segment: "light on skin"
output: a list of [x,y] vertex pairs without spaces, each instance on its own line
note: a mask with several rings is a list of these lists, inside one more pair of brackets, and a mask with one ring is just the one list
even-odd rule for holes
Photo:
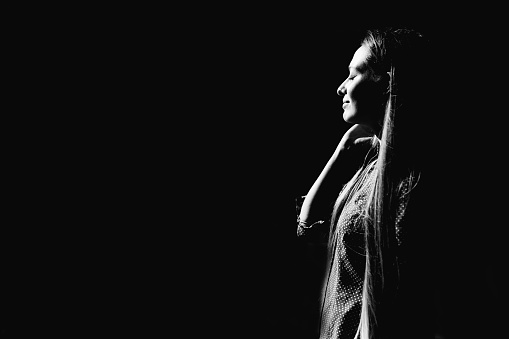
[[368,47],[363,45],[356,50],[349,66],[349,74],[347,78],[339,87],[337,91],[338,95],[343,96],[343,119],[349,123],[362,125],[370,129],[375,135],[380,129],[384,114],[384,102],[388,99],[384,94],[384,87],[387,88],[387,83],[383,83],[382,77],[376,76],[368,66],[367,59],[370,53]]

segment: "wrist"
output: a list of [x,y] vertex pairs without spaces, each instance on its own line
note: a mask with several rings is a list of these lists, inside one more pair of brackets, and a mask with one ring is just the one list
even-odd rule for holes
[[297,220],[297,235],[299,236],[303,235],[306,231],[312,228],[317,225],[323,224],[325,222],[324,220],[320,220],[313,222],[309,222],[305,220],[301,219],[300,215]]

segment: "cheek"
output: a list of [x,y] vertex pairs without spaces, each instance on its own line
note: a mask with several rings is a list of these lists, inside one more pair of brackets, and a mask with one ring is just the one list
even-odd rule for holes
[[380,110],[381,107],[383,107],[386,100],[386,97],[383,90],[379,84],[372,81],[364,81],[359,83],[353,87],[350,95],[353,106],[358,110],[371,110]]
[[383,95],[383,91],[378,84],[371,81],[364,81],[353,86],[350,93],[350,104],[345,107],[343,116],[345,120],[358,123],[378,121],[383,118],[386,97]]
[[381,93],[377,84],[372,81],[368,80],[363,80],[352,86],[351,93],[350,95],[353,101],[361,104],[366,103],[372,102],[374,98],[378,97]]

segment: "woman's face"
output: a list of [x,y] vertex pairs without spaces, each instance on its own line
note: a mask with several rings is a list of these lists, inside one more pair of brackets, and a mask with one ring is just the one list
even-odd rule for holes
[[349,76],[339,87],[337,92],[339,96],[343,96],[343,119],[348,123],[365,125],[375,130],[379,129],[384,116],[385,104],[387,98],[384,94],[387,84],[383,84],[382,77],[374,75],[372,71],[367,64],[367,58],[369,54],[369,49],[363,45],[356,50],[349,66]]

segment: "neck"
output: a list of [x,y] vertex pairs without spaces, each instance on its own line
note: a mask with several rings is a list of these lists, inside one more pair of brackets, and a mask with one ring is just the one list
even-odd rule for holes
[[377,124],[371,124],[369,125],[364,125],[365,127],[368,131],[371,134],[379,141],[381,140],[382,134],[383,129],[381,125]]

